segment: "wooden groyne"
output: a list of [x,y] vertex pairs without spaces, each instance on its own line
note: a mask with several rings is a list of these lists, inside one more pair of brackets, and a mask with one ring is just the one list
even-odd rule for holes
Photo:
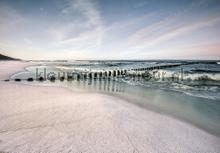
[[179,67],[180,66],[193,64],[191,63],[182,63],[178,64],[173,64],[159,65],[152,66],[140,68],[132,69],[130,70],[134,71],[147,71],[156,70],[168,68]]
[[[77,81],[89,79],[104,79],[109,78],[124,77],[128,76],[132,77],[136,77],[140,78],[143,77],[147,77],[145,76],[150,74],[149,73],[148,71],[157,70],[168,68],[179,67],[185,65],[196,64],[200,64],[200,62],[186,62],[184,63],[179,63],[163,64],[145,67],[138,68],[124,69],[120,69],[106,70],[90,72],[75,72],[68,74],[66,75],[68,76],[51,76],[47,78],[41,76],[37,78],[34,78],[30,77],[26,79],[22,79],[18,78],[13,79],[14,81],[19,82],[24,80],[30,82],[35,81],[35,80],[40,82],[44,81],[49,80],[52,82],[56,81],[57,80],[64,81],[65,79],[68,81],[77,80]],[[4,80],[7,81],[11,81],[9,80]]]

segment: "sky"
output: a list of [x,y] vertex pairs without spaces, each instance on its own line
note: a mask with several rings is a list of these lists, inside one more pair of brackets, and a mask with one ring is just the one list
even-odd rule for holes
[[35,0],[0,0],[0,53],[10,56],[27,60],[31,59],[36,60],[80,59],[81,60],[92,59],[96,60],[115,59],[191,59],[220,59],[220,0]]

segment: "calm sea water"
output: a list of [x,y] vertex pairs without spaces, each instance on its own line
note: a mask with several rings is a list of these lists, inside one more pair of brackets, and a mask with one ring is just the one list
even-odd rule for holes
[[[115,70],[128,70],[127,75],[122,77],[111,77],[103,79],[97,77],[97,79],[84,79],[68,81],[67,80],[61,81],[55,80],[57,81],[52,82],[48,80],[42,82],[36,81],[30,82],[24,81],[23,83],[34,85],[62,86],[71,89],[79,89],[89,91],[95,91],[109,94],[121,97],[138,106],[177,118],[189,123],[215,135],[220,136],[220,64],[216,61],[212,62],[204,61],[195,61],[191,64],[180,65],[180,66],[154,70],[148,70],[147,73],[143,71],[134,71],[131,69],[144,68],[160,65],[180,64],[193,61],[167,61],[160,60],[156,61],[79,61],[45,62],[40,62],[38,66],[34,66],[26,68],[26,71],[16,74],[11,77],[12,79],[17,78],[26,79],[29,77],[35,78],[41,75],[44,76],[45,70],[47,74],[54,74],[58,78],[58,73],[63,74],[63,72],[75,72],[79,73],[100,72]],[[144,73],[151,77],[132,77],[133,73],[138,74]]]

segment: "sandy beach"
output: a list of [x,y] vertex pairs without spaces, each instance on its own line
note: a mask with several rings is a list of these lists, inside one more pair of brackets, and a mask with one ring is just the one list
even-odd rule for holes
[[[21,153],[56,153],[60,152],[65,153],[69,152],[74,153],[152,153],[196,153],[220,153],[220,138],[204,131],[189,124],[176,119],[141,108],[116,97],[97,93],[82,92],[72,91],[64,88],[54,87],[33,86],[25,85],[20,83],[0,81],[0,152]],[[31,64],[29,63],[14,61],[5,61],[0,63],[0,80],[8,79],[10,75],[22,70],[26,66]]]

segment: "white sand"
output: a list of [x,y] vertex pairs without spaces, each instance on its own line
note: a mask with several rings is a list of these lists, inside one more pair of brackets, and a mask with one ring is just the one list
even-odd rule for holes
[[[15,83],[0,81],[0,151],[9,152],[31,152],[36,153],[40,152],[47,153],[69,152],[78,153],[131,153],[135,152],[143,153],[158,152],[169,153],[173,152],[184,153],[220,153],[220,138],[214,136],[188,124],[169,117],[146,110],[126,102],[120,99],[106,95],[90,93],[74,92],[62,88],[48,87],[40,87],[23,85]],[[28,63],[12,62],[1,62],[0,69],[0,79],[6,79],[8,75],[22,69]]]

